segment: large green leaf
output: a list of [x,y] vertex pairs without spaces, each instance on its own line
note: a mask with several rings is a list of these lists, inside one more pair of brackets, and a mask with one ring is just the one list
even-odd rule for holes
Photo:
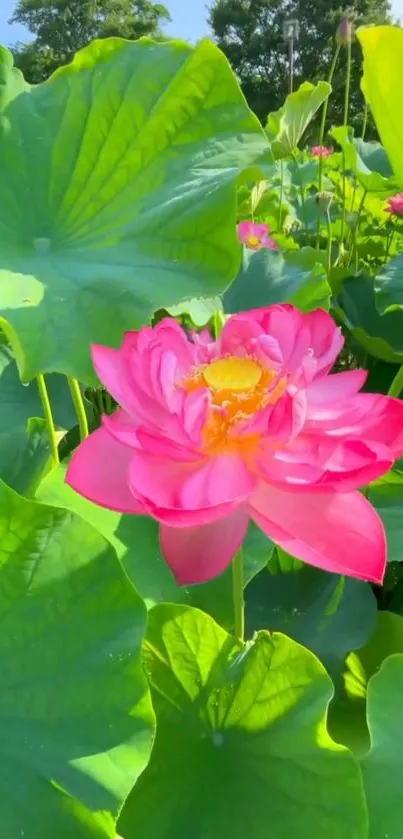
[[387,262],[387,263],[378,273],[375,279],[376,303],[381,313],[387,312],[391,308],[402,310],[403,306],[403,256],[400,254]]
[[372,355],[390,363],[403,362],[403,311],[391,311],[381,316],[376,306],[373,279],[365,275],[358,275],[344,281],[342,288],[338,296],[339,314],[357,341]]
[[[0,341],[0,436],[15,428],[25,428],[28,420],[33,417],[43,417],[43,409],[40,398],[37,383],[33,382],[28,385],[23,386],[19,378],[17,366],[10,348]],[[64,376],[56,375],[48,375],[46,381],[55,422],[59,428],[70,429],[77,421],[67,382]]]
[[403,184],[403,113],[401,105],[401,92],[399,80],[403,77],[403,31],[399,28],[391,26],[361,28],[358,34],[364,54],[364,66],[363,87],[364,93],[369,104],[383,145],[395,173]]
[[354,138],[353,141],[355,148],[356,148],[360,158],[368,169],[373,172],[377,172],[385,178],[388,179],[394,174],[388,157],[383,147],[379,142],[373,141],[365,141],[361,138]]
[[231,313],[280,302],[291,302],[304,311],[310,311],[318,307],[329,308],[330,291],[323,266],[318,262],[315,252],[310,248],[305,248],[301,251],[294,251],[284,254],[268,249],[254,251],[244,248],[242,265],[237,277],[224,295],[224,312]]
[[362,759],[361,764],[369,814],[369,839],[402,839],[402,818],[400,805],[403,770],[403,655],[393,655],[384,662],[379,672],[372,677],[368,685],[367,716],[371,739],[371,748],[368,754]]
[[403,476],[401,472],[391,470],[390,472],[370,485],[368,492],[368,498],[376,509],[382,520],[386,531],[389,562],[403,562]]
[[0,433],[0,477],[7,485],[19,493],[29,497],[34,496],[37,488],[46,472],[51,468],[52,462],[48,431],[45,420],[31,418],[28,422],[26,428],[21,427],[11,428],[5,433]]
[[251,582],[246,591],[246,617],[248,638],[257,630],[267,629],[283,632],[310,649],[317,655],[334,677],[339,675],[344,658],[349,651],[361,647],[371,635],[375,627],[377,611],[375,597],[369,586],[363,582],[330,574],[307,565],[286,566],[282,563],[274,575],[265,570]]
[[403,618],[391,612],[380,611],[377,616],[377,620],[374,631],[368,641],[361,649],[351,652],[347,658],[343,679],[343,688],[338,691],[335,699],[331,706],[329,722],[331,732],[336,740],[348,746],[360,755],[365,754],[370,746],[370,734],[367,723],[367,694],[368,684],[372,676],[378,671],[385,659],[396,653],[403,653]]
[[321,81],[316,86],[308,82],[304,82],[299,89],[288,96],[284,105],[279,111],[269,114],[266,128],[266,132],[270,140],[273,154],[276,159],[282,158],[292,154],[301,140],[306,129],[320,107],[331,93],[331,87],[327,82]]
[[93,529],[76,515],[26,500],[0,484],[0,659],[1,681],[0,710],[0,802],[2,839],[42,839],[47,836],[81,839],[115,836],[113,820],[149,756],[153,733],[153,712],[140,664],[140,645],[145,628],[145,608],[123,571],[112,547]]
[[[239,263],[236,229],[235,183],[239,173],[260,159],[268,144],[256,118],[249,111],[225,56],[207,39],[194,48],[179,42],[128,41],[109,39],[95,42],[78,53],[72,64],[57,71],[46,84],[18,89],[12,101],[3,103],[0,147],[0,309],[24,379],[30,379],[36,372],[53,370],[74,375],[89,384],[95,381],[89,354],[90,341],[114,345],[120,341],[122,331],[143,324],[154,310],[194,297],[210,297],[222,291],[236,273]],[[7,89],[12,74],[10,54],[3,50],[0,55],[0,72]]]
[[309,652],[284,636],[262,632],[250,643],[244,646],[229,636],[203,613],[186,607],[161,605],[151,612],[145,651],[145,665],[152,691],[157,720],[157,737],[149,765],[126,802],[118,828],[126,839],[239,839],[249,836],[258,839],[276,838],[311,839],[313,835],[330,839],[366,839],[366,818],[361,782],[355,762],[348,752],[336,746],[327,735],[325,722],[326,708],[332,693],[331,682],[319,661]]
[[[10,487],[23,494],[31,494],[35,489],[42,475],[50,465],[50,450],[47,429],[43,418],[43,410],[36,381],[24,387],[19,379],[17,367],[10,348],[2,342],[0,337],[0,476]],[[77,422],[72,403],[67,382],[63,376],[53,374],[46,377],[47,385],[56,424],[59,428],[68,429]]]
[[[390,194],[398,185],[394,179],[390,177],[385,177],[376,169],[372,167],[373,159],[369,153],[365,162],[360,153],[361,146],[354,142],[353,135],[348,127],[344,126],[339,126],[331,130],[331,135],[342,148],[344,158],[343,163],[343,168],[352,171],[363,188],[369,192],[385,193]],[[382,147],[379,145],[378,154]]]

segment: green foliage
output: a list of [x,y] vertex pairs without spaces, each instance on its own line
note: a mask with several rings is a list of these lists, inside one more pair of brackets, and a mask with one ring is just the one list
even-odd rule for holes
[[[201,839],[209,836],[238,839],[247,833],[257,839],[267,838],[268,818],[273,835],[306,839],[319,831],[338,839],[366,839],[366,815],[357,767],[350,754],[336,746],[326,734],[325,723],[326,708],[332,693],[331,681],[317,659],[310,653],[284,636],[262,632],[244,648],[201,612],[184,607],[163,605],[153,610],[150,616],[144,660],[151,687],[157,719],[157,738],[150,763],[125,805],[118,828],[126,839],[153,837],[184,839],[192,830]],[[304,818],[300,813],[304,801]]]
[[41,371],[56,371],[75,376],[89,384],[96,384],[89,353],[90,342],[117,345],[124,330],[139,326],[150,318],[154,310],[196,296],[210,296],[223,290],[237,271],[240,255],[235,232],[235,181],[240,171],[256,162],[268,146],[257,122],[247,109],[226,60],[208,40],[193,50],[179,43],[156,45],[145,40],[135,43],[111,40],[96,42],[77,55],[72,65],[59,71],[48,83],[29,89],[13,71],[9,54],[3,50],[4,100],[12,97],[2,115],[8,127],[0,146],[0,164],[4,174],[0,188],[0,312],[7,322],[5,328],[13,345],[22,377],[27,380]]
[[283,564],[288,555],[278,549],[281,565],[274,574],[264,570],[248,587],[246,593],[246,618],[249,638],[258,630],[268,627],[273,631],[283,632],[313,651],[325,665],[334,678],[338,678],[344,658],[349,651],[362,646],[372,634],[376,619],[376,600],[369,586],[355,580],[339,577],[302,564],[294,568]]
[[84,0],[24,0],[18,0],[11,22],[23,25],[35,36],[35,40],[28,44],[16,44],[13,50],[16,65],[21,69],[26,79],[33,84],[43,81],[59,67],[71,61],[76,52],[96,38],[121,37],[134,40],[144,36],[161,37],[160,25],[171,19],[164,5],[146,0]]
[[2,770],[0,788],[3,836],[22,836],[38,839],[56,834],[64,839],[75,836],[81,839],[114,837],[114,820],[131,787],[148,760],[153,736],[153,714],[146,684],[140,665],[140,642],[145,629],[145,612],[142,602],[128,582],[114,552],[101,535],[76,516],[23,499],[0,484],[0,612],[2,627],[0,642],[0,662],[2,677],[0,716]]
[[268,249],[253,252],[244,247],[241,270],[224,296],[224,307],[227,314],[247,309],[285,301],[293,303],[304,311],[309,311],[319,307],[328,308],[330,295],[330,291],[323,266],[318,262],[315,252],[309,248],[298,251],[291,251],[284,255]]
[[401,114],[399,87],[394,84],[394,80],[400,76],[403,63],[403,31],[396,27],[379,27],[379,28],[363,30],[359,35],[364,55],[364,66],[363,89],[368,102],[374,115],[379,133],[395,174],[403,185],[403,165],[401,153],[401,148],[403,140],[403,118]]
[[[95,34],[100,37],[45,83],[31,88],[2,49],[0,67],[0,422],[0,756],[1,839],[239,839],[401,839],[400,793],[403,672],[403,460],[363,490],[385,525],[389,563],[383,587],[329,574],[288,555],[251,522],[235,567],[203,585],[178,586],[162,555],[157,519],[99,508],[66,485],[66,469],[83,429],[83,411],[92,432],[117,403],[98,383],[90,360],[90,343],[120,344],[123,332],[172,316],[190,333],[204,329],[217,337],[229,314],[276,303],[292,303],[305,312],[324,307],[341,326],[346,340],[333,372],[366,368],[366,391],[403,391],[403,220],[385,212],[386,201],[403,187],[399,86],[403,33],[389,28],[360,33],[365,53],[364,89],[378,125],[381,143],[358,138],[345,123],[332,128],[333,153],[320,160],[302,148],[330,92],[327,82],[305,83],[292,96],[274,102],[285,80],[285,59],[279,52],[280,11],[292,14],[287,2],[219,0],[214,7],[228,54],[244,38],[234,65],[249,97],[263,91],[270,114],[265,132],[247,107],[224,55],[208,40],[198,45],[105,39],[108,34],[157,33],[165,9],[150,3],[61,3],[20,0],[15,16],[38,36],[29,49],[46,76],[50,51],[56,64]],[[310,67],[313,81],[329,64],[338,8],[310,1],[304,8],[297,74]],[[267,224],[277,249],[241,247],[236,234],[237,220]],[[388,4],[356,0],[357,19],[385,17]],[[333,121],[340,110],[344,49],[329,108]],[[353,76],[353,115],[359,113],[356,67]],[[53,422],[38,387],[44,380],[49,396]],[[77,402],[70,400],[73,375]],[[296,342],[307,340],[302,327]]]
[[274,157],[278,159],[292,155],[298,146],[308,127],[320,107],[328,98],[331,91],[330,85],[325,82],[320,82],[315,86],[308,82],[304,82],[297,92],[290,94],[287,98],[285,104],[278,112],[269,114],[265,130],[270,140]]
[[[345,0],[334,2],[327,0],[306,0],[297,7],[292,0],[254,0],[253,4],[241,0],[214,0],[210,7],[210,22],[218,44],[228,57],[241,82],[245,94],[253,110],[265,121],[268,113],[280,109],[288,90],[288,66],[287,47],[284,42],[283,29],[284,20],[298,18],[300,22],[300,36],[296,50],[295,68],[296,72],[295,86],[306,80],[312,82],[323,79],[327,79],[332,59],[336,29],[342,15],[347,13],[355,22],[356,26],[369,23],[384,23],[390,21],[390,4],[388,0]],[[352,122],[361,127],[363,110],[363,100],[360,92],[361,58],[359,46],[356,42],[353,46]],[[333,84],[334,93],[330,107],[331,123],[336,124],[342,121],[343,110],[346,52],[344,48]]]
[[399,839],[401,832],[401,818],[400,809],[397,805],[401,790],[401,780],[403,765],[402,718],[403,670],[403,654],[390,656],[383,664],[379,672],[373,676],[368,686],[368,723],[371,736],[371,750],[362,760],[361,764],[370,822],[369,839],[377,839],[382,836],[392,839]]

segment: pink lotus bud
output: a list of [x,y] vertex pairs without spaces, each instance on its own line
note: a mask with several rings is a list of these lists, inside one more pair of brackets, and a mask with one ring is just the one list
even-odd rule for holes
[[353,25],[349,18],[345,16],[341,20],[336,32],[336,40],[337,44],[345,46],[352,43],[353,37]]

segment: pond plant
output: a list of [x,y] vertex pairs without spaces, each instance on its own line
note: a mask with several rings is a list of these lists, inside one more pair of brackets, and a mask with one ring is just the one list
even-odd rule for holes
[[[226,58],[213,43],[96,40],[41,85],[28,86],[5,49],[0,53],[0,756],[0,839],[286,839],[402,839],[400,797],[403,773],[403,130],[400,84],[403,72],[403,31],[392,26],[361,29],[365,110],[362,137],[349,128],[349,78],[343,125],[328,125],[327,106],[339,51],[351,48],[352,26],[345,19],[338,29],[331,78],[315,85],[306,81],[262,127],[248,107]],[[368,118],[374,120],[380,141],[365,140]]]

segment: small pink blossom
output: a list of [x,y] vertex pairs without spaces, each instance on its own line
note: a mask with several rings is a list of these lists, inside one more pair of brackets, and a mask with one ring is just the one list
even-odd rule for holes
[[392,197],[388,198],[387,205],[385,211],[396,216],[403,216],[403,193],[398,194]]
[[318,145],[314,145],[311,149],[311,155],[316,158],[322,157],[325,158],[329,157],[332,153],[332,149],[329,148],[325,146]]
[[243,542],[250,519],[287,552],[314,566],[333,572],[382,583],[386,559],[385,533],[380,518],[359,489],[387,472],[403,451],[403,402],[383,395],[359,392],[367,376],[365,369],[330,374],[344,338],[328,313],[318,310],[304,314],[288,303],[232,315],[226,322],[218,339],[214,341],[207,330],[189,337],[173,318],[166,318],[156,325],[127,333],[119,350],[93,345],[92,354],[96,373],[121,407],[111,416],[104,415],[102,427],[91,434],[73,454],[66,481],[80,494],[103,507],[129,514],[149,515],[159,522],[162,552],[179,583],[185,585],[203,582],[222,574]]
[[241,243],[251,250],[258,250],[264,248],[277,249],[278,247],[275,241],[269,237],[269,226],[264,223],[256,223],[249,221],[242,221],[237,225],[238,237]]

